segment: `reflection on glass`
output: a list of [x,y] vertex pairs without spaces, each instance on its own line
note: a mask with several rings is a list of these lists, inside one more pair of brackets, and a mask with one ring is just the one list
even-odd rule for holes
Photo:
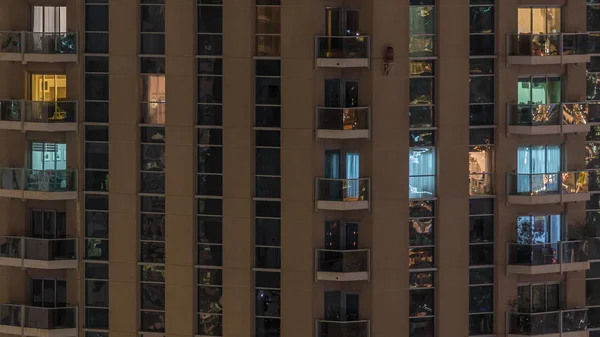
[[165,124],[165,98],[166,94],[165,79],[165,75],[146,75],[142,77],[141,85],[142,99],[142,122],[148,124]]
[[434,268],[433,255],[434,251],[434,247],[429,247],[425,248],[409,248],[409,264],[408,262],[409,269],[421,269]]
[[422,198],[433,197],[435,194],[435,175],[436,171],[435,156],[435,148],[418,147],[414,147],[409,149],[409,198]]
[[435,24],[435,7],[425,6],[409,6],[409,23],[410,31],[409,52],[409,56],[416,57],[433,56],[435,53],[435,33],[436,29]]

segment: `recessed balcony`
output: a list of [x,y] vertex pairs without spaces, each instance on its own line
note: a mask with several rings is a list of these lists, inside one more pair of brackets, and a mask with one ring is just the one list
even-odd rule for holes
[[369,202],[370,198],[370,178],[346,179],[320,178],[316,178],[315,182],[316,198],[316,209],[321,210],[337,210],[341,211],[348,210],[368,210],[370,206]]
[[569,171],[567,172],[529,174],[509,173],[507,176],[507,200],[509,204],[531,205],[538,204],[547,204],[586,201],[590,199],[590,194],[588,190],[588,172],[584,171]]
[[339,321],[322,320],[316,320],[316,330],[317,332],[316,337],[370,337],[370,320]]
[[507,243],[507,273],[513,274],[536,275],[540,274],[559,273],[571,271],[582,271],[587,270],[591,267],[588,261],[587,246],[585,241],[565,241],[551,243],[529,244]]
[[588,320],[587,315],[587,308],[582,309],[562,310],[547,312],[526,313],[516,312],[507,312],[508,337],[525,336],[539,336],[554,337],[558,336],[567,337],[589,337],[587,329]]
[[338,68],[370,68],[370,36],[366,35],[356,35],[354,36],[315,36],[315,62],[317,68],[323,67]]
[[317,122],[316,135],[317,139],[370,139],[370,107],[351,107],[347,108],[335,107],[316,107],[316,118]]
[[323,249],[316,249],[315,263],[316,271],[316,281],[368,281],[370,268],[370,249],[343,250]]
[[3,334],[36,337],[73,337],[77,336],[77,307],[41,307],[11,304],[0,304],[0,333]]
[[77,170],[38,170],[18,168],[0,168],[0,197],[4,197],[37,200],[73,200],[77,199]]
[[77,116],[78,106],[76,101],[58,101],[50,102],[19,100],[0,100],[0,129],[5,130],[38,131],[54,132],[67,131],[77,131]]
[[536,104],[508,104],[507,109],[507,133],[511,134],[530,135],[542,135],[572,133],[586,133],[590,131],[590,126],[587,122],[589,107],[588,103],[582,102],[574,103]]
[[18,61],[23,63],[32,62],[48,62],[52,63],[61,62],[78,62],[77,47],[77,32],[50,33],[28,32],[22,32],[0,32],[0,61]]
[[78,264],[77,259],[77,238],[67,238],[47,239],[26,237],[6,236],[0,236],[0,265],[5,266],[11,266],[25,268],[46,269],[50,270],[59,269],[76,269]]
[[585,63],[590,62],[590,57],[588,49],[588,33],[562,33],[540,34],[521,33],[517,34],[513,33],[507,33],[507,63],[511,65],[545,65],[564,64]]

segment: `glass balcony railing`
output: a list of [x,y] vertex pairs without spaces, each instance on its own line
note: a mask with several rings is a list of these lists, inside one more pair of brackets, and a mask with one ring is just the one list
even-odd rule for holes
[[50,33],[30,32],[0,32],[0,53],[44,54],[77,54],[77,32]]
[[585,241],[569,241],[549,243],[521,244],[512,242],[507,244],[507,260],[509,265],[532,266],[537,266],[586,262],[588,261],[587,245]]
[[77,190],[77,171],[72,169],[68,170],[37,170],[18,168],[0,168],[0,189],[7,190],[18,190],[44,192],[68,192]]
[[322,130],[351,131],[349,130],[369,130],[370,107],[351,107],[347,108],[337,107],[317,107],[317,129]]
[[557,311],[532,313],[508,312],[508,333],[518,335],[539,335],[554,334],[586,330],[588,321],[587,316],[587,308],[581,309],[563,310]]
[[27,328],[48,330],[65,329],[74,329],[77,327],[76,318],[77,307],[41,307],[20,305],[8,304],[0,304],[0,325]]
[[5,236],[0,236],[0,257],[37,260],[45,261],[68,260],[75,260],[77,257],[77,238],[67,238],[47,239],[23,237]]
[[511,126],[548,126],[571,125],[584,125],[588,123],[589,104],[581,101],[576,103],[535,104],[508,104],[508,124]]
[[346,273],[369,272],[369,249],[343,250],[321,249],[317,249],[317,271],[320,272],[342,273]]
[[37,101],[15,100],[0,100],[0,121],[21,122],[50,123],[72,123],[76,122],[77,110],[77,101],[53,101],[49,102]]
[[370,188],[370,178],[348,179],[316,178],[317,190],[317,196],[319,201],[343,201],[347,202],[358,201],[365,201],[369,200]]
[[509,56],[558,56],[581,55],[585,55],[589,53],[588,48],[588,33],[555,33],[549,34],[509,33],[507,39],[509,46],[508,45]]
[[584,171],[569,171],[567,172],[531,174],[508,173],[508,195],[514,195],[531,196],[555,194],[567,194],[588,193],[588,172]]
[[480,196],[493,195],[493,177],[492,173],[469,173],[469,194],[472,196]]
[[370,58],[370,36],[366,35],[359,35],[355,36],[316,36],[315,40],[316,48],[316,58],[347,59],[359,59]]
[[341,321],[322,320],[317,320],[317,337],[370,337],[370,322],[367,320]]

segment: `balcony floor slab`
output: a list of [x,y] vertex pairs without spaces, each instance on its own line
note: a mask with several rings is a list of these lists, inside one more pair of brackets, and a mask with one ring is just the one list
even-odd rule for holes
[[339,281],[343,282],[356,281],[369,281],[369,273],[365,271],[366,272],[349,272],[345,273],[341,272],[340,273],[336,272],[329,272],[317,271],[316,276],[317,281]]
[[506,270],[507,274],[534,275],[547,274],[575,271],[584,271],[590,268],[590,262],[577,262],[575,263],[571,263],[555,264],[534,266],[514,265],[508,265]]
[[370,64],[368,58],[316,58],[316,67],[321,68],[369,68]]
[[369,201],[324,201],[318,200],[316,203],[316,208],[320,210],[336,210],[340,211],[351,210],[369,210]]
[[329,130],[319,129],[316,133],[318,139],[367,139],[370,137],[369,130]]
[[[537,334],[534,336],[539,337],[589,337],[589,331],[585,330],[587,331],[576,331],[559,333]],[[530,334],[507,334],[507,337],[516,337],[531,336]]]
[[588,53],[583,55],[567,55],[559,56],[561,55],[551,56],[508,56],[507,59],[508,64],[513,65],[552,65],[569,64],[586,63],[590,62],[591,57]]

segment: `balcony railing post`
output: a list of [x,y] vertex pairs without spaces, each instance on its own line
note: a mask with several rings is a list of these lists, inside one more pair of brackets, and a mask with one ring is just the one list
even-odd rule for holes
[[558,333],[561,334],[562,334],[563,330],[563,312],[562,310],[558,312],[558,325],[559,329]]
[[24,60],[24,55],[27,51],[27,44],[26,33],[25,31],[21,31],[20,34],[20,48],[22,60]]
[[26,245],[25,238],[24,236],[23,236],[19,238],[20,242],[19,248],[19,252],[21,259],[21,268],[24,269],[25,269],[24,263],[25,255],[25,250],[26,252],[25,245]]
[[561,274],[563,273],[564,261],[564,241],[563,243],[562,241],[558,243],[559,247],[558,248],[558,256],[560,268],[560,272]]

